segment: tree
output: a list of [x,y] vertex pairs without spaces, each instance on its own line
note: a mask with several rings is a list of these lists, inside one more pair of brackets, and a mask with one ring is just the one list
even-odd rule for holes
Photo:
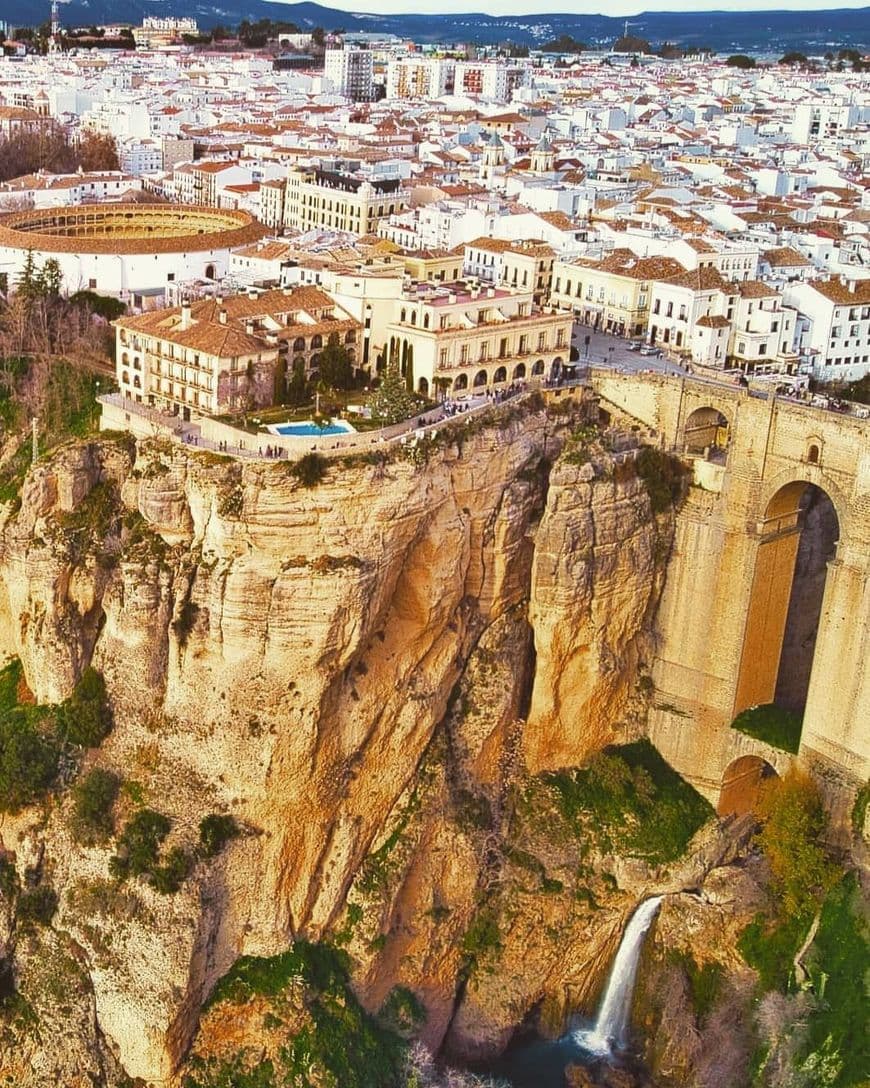
[[16,286],[16,291],[21,300],[28,305],[37,298],[40,292],[39,275],[32,250],[28,250],[23,268],[18,278]]
[[652,49],[648,40],[632,35],[627,35],[618,39],[613,46],[613,51],[620,53],[639,53],[648,54],[652,53]]
[[347,350],[341,343],[337,331],[329,335],[327,344],[322,353],[319,368],[320,379],[330,388],[345,390],[351,388],[353,381],[353,366]]
[[796,51],[791,51],[783,56],[780,60],[779,64],[792,67],[809,67],[810,63],[807,57],[803,53]]
[[836,879],[836,869],[828,859],[822,844],[825,831],[825,815],[818,789],[809,777],[797,771],[790,771],[784,778],[773,780],[764,792],[759,803],[759,814],[764,823],[757,840],[769,863],[774,883],[784,915],[789,918],[811,917]]
[[729,66],[745,70],[754,69],[756,66],[756,61],[754,57],[742,54],[736,54],[730,56],[725,63]]
[[80,140],[77,149],[78,153],[79,165],[84,171],[118,171],[120,166],[115,141],[111,135],[86,132]]
[[395,362],[390,362],[380,384],[371,399],[370,404],[373,419],[385,425],[391,425],[411,417],[416,407],[416,402],[408,390]]
[[286,387],[286,403],[293,405],[303,404],[309,397],[308,383],[306,378],[304,362],[297,360],[292,367],[291,375]]
[[54,258],[47,258],[37,277],[37,292],[41,298],[55,298],[60,295],[62,279],[62,274],[59,262]]
[[542,52],[549,53],[579,53],[589,50],[588,44],[577,40],[567,33],[564,33],[542,46]]

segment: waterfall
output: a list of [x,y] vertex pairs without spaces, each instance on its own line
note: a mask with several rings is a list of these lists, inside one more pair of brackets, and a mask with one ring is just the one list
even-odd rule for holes
[[609,975],[606,987],[593,1028],[576,1032],[575,1039],[586,1050],[601,1057],[609,1055],[614,1047],[619,1048],[626,1045],[628,1025],[637,971],[644,938],[658,911],[662,896],[646,899],[636,910],[627,925]]

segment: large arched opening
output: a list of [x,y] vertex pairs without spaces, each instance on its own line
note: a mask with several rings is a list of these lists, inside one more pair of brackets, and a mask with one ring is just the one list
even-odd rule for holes
[[776,775],[775,769],[763,759],[754,755],[746,755],[733,760],[724,771],[716,813],[721,817],[744,814],[755,810],[764,784]]
[[729,424],[725,416],[718,410],[712,407],[700,407],[691,412],[686,419],[683,429],[683,448],[686,453],[708,455],[716,453],[724,453],[727,447],[729,438]]
[[771,704],[798,715],[804,714],[823,609],[828,566],[835,555],[841,527],[835,506],[826,490],[803,479],[782,485],[770,499],[759,527],[760,537],[746,623],[734,714],[750,707]]

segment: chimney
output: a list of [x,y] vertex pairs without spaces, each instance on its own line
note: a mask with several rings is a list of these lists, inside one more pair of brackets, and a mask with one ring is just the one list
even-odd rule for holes
[[856,279],[849,280],[848,286],[849,292],[853,294],[856,293],[857,283]]
[[448,302],[451,304],[455,304],[457,301],[457,295],[453,292],[448,293]]
[[183,299],[181,307],[181,312],[180,329],[183,331],[188,329],[191,324],[191,308],[189,299]]
[[249,287],[247,294],[247,297],[251,300],[256,300],[259,296],[257,289],[253,287]]
[[494,287],[489,287],[487,290],[487,298],[494,298],[496,294],[496,291]]
[[228,316],[225,308],[221,307],[218,314],[218,320],[222,325],[226,325]]
[[254,333],[254,321],[250,318],[245,321],[245,330],[247,335],[252,336]]

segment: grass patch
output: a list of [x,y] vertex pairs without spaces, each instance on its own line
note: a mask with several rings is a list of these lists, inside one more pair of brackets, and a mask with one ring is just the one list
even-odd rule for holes
[[204,856],[210,858],[217,856],[228,842],[239,834],[239,829],[235,820],[231,815],[211,814],[202,819],[199,825],[200,848]]
[[801,716],[773,704],[767,704],[745,709],[733,721],[731,728],[770,745],[778,749],[795,754],[798,752],[803,721]]
[[647,739],[629,745],[608,748],[597,754],[586,768],[547,774],[542,777],[552,790],[559,811],[579,838],[593,838],[601,849],[644,858],[654,863],[666,863],[681,857],[693,835],[713,816],[713,809],[661,756]]

